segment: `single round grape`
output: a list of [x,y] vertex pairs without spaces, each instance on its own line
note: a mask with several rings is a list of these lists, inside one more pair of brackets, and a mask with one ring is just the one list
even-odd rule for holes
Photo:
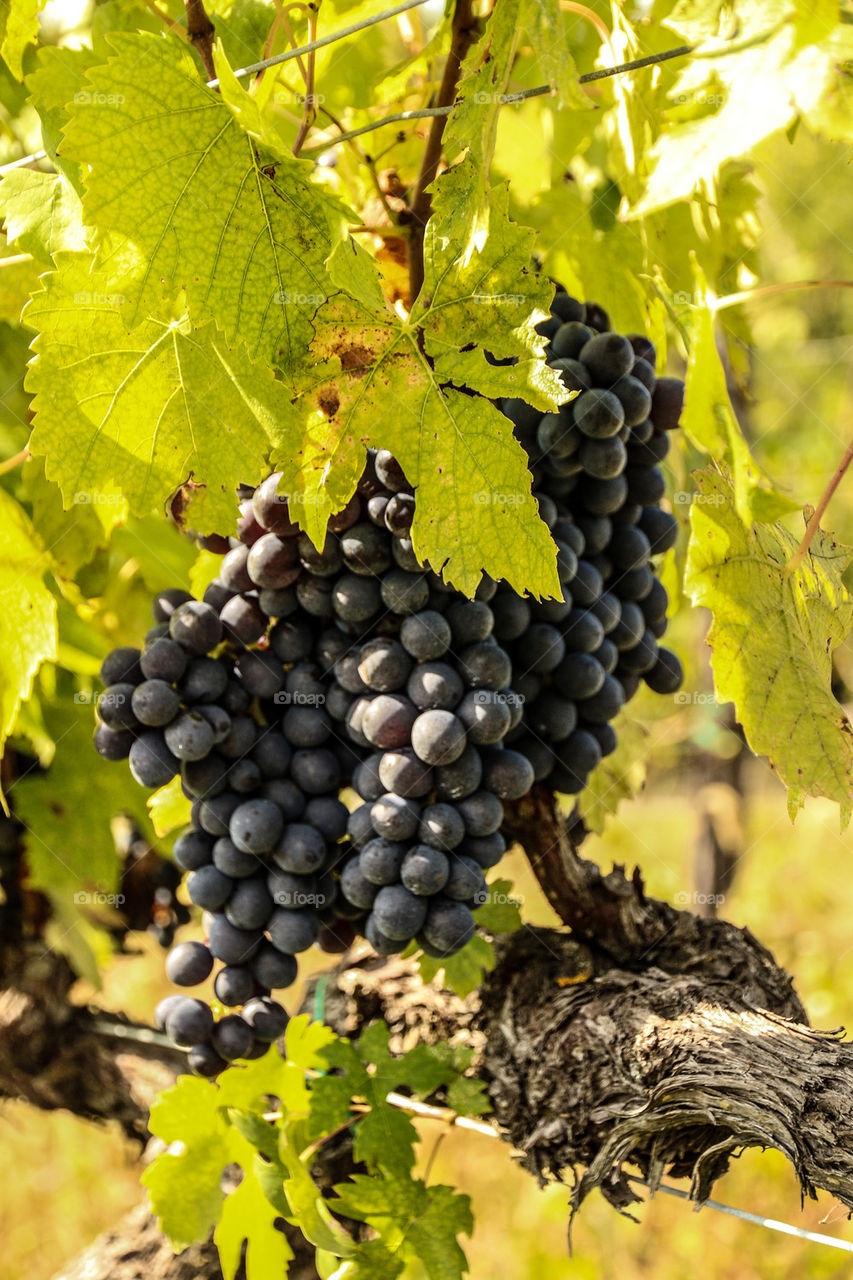
[[460,701],[464,693],[464,685],[458,672],[448,664],[441,662],[425,662],[416,666],[410,675],[406,689],[409,698],[419,710],[452,710]]
[[491,744],[500,741],[509,729],[511,724],[511,712],[504,692],[487,689],[472,689],[465,695],[456,712],[467,733],[468,740],[477,745]]
[[578,454],[580,464],[587,475],[602,480],[619,477],[626,467],[628,456],[625,446],[617,434],[605,439],[592,439],[585,441]]
[[528,602],[512,592],[500,590],[496,595],[490,605],[494,621],[494,634],[499,643],[506,643],[519,638],[525,633],[530,624],[530,608]]
[[286,710],[281,723],[284,736],[293,747],[304,748],[320,746],[329,737],[331,730],[331,720],[323,708],[309,705],[293,705]]
[[[405,797],[418,798],[424,796],[431,790],[433,783],[433,769],[420,760],[409,747],[398,750],[384,752],[379,767],[379,776],[384,789]],[[452,770],[455,766],[446,767]]]
[[213,955],[227,965],[245,964],[255,955],[264,937],[260,930],[244,930],[234,926],[223,914],[215,913],[208,929],[208,945]]
[[155,1008],[153,1018],[155,1027],[160,1031],[164,1031],[168,1014],[182,1002],[186,997],[178,992],[165,997],[159,1001]]
[[365,694],[370,691],[359,674],[358,666],[360,650],[356,649],[346,654],[334,664],[334,671],[335,677],[339,684],[348,692],[355,695]]
[[225,692],[220,700],[220,704],[227,713],[232,716],[240,715],[248,712],[251,704],[251,696],[244,686],[236,679],[230,678]]
[[522,650],[524,663],[527,670],[539,675],[547,673],[557,668],[563,660],[566,646],[563,636],[555,627],[548,624],[536,624],[530,627],[524,638]]
[[502,833],[498,831],[484,837],[468,837],[459,846],[457,852],[461,855],[472,858],[486,871],[498,864],[506,850],[506,842]]
[[335,843],[345,835],[347,829],[348,813],[345,805],[334,796],[314,796],[308,800],[304,812],[304,822],[318,830],[328,843]]
[[400,641],[410,655],[421,662],[441,657],[449,648],[451,641],[451,628],[444,616],[433,609],[428,609],[406,617],[403,621],[400,632]]
[[249,546],[237,543],[224,557],[220,571],[221,578],[225,586],[233,592],[238,593],[249,591],[253,589],[255,585],[248,569]]
[[677,656],[671,651],[665,648],[659,648],[657,659],[654,665],[645,675],[645,683],[655,692],[661,694],[672,694],[678,691],[683,681],[683,669]]
[[374,950],[378,955],[387,956],[397,954],[404,949],[404,942],[388,938],[378,927],[371,913],[364,924],[364,936]]
[[211,973],[213,966],[213,958],[205,945],[197,941],[185,941],[173,947],[167,956],[165,968],[167,976],[172,983],[179,986],[195,986],[205,981]]
[[322,547],[317,549],[307,534],[301,534],[296,543],[298,557],[301,564],[308,572],[316,576],[325,577],[335,576],[341,569],[343,561],[338,540],[332,532],[328,532]]
[[398,940],[409,939],[415,936],[423,926],[427,913],[427,905],[424,899],[412,893],[402,885],[389,885],[380,889],[376,895],[372,911],[377,928],[388,938]]
[[275,906],[288,909],[293,909],[317,905],[317,883],[314,875],[304,875],[276,868],[267,874],[266,884]]
[[576,729],[565,742],[560,744],[558,755],[559,762],[578,776],[585,776],[595,768],[601,759],[601,751],[597,739],[588,729]]
[[217,839],[213,845],[212,852],[213,865],[226,876],[237,879],[242,879],[257,872],[260,865],[257,855],[246,853],[236,847],[230,837],[224,836]]
[[449,876],[442,890],[444,896],[457,901],[468,902],[475,899],[483,893],[486,884],[483,870],[475,859],[462,855],[452,855],[449,861]]
[[328,620],[332,619],[334,613],[333,600],[333,582],[328,579],[308,576],[301,579],[296,585],[296,591],[297,599],[302,610],[313,618]]
[[453,805],[439,802],[425,807],[422,812],[418,829],[418,840],[420,844],[430,846],[447,852],[456,847],[465,836],[465,824],[459,810]]
[[550,689],[547,694],[539,698],[525,709],[525,725],[536,736],[550,742],[556,742],[565,739],[577,724],[577,714],[574,702],[561,696]]
[[298,610],[298,603],[296,594],[292,587],[288,587],[275,590],[266,589],[259,592],[258,601],[260,608],[267,617],[278,619],[288,617]]
[[170,1039],[178,1046],[188,1048],[195,1045],[204,1044],[210,1039],[214,1024],[213,1015],[208,1005],[198,999],[190,997],[182,997],[179,1003],[172,1006],[166,1017],[165,1030]]
[[199,803],[199,824],[206,833],[215,837],[228,836],[231,815],[242,802],[242,797],[232,792],[225,792],[210,798],[204,798]]
[[159,680],[170,684],[180,680],[186,669],[188,660],[184,649],[175,641],[166,637],[154,641],[143,653],[139,663],[142,673],[147,680]]
[[239,928],[247,930],[264,929],[271,915],[274,905],[263,876],[257,876],[244,879],[235,885],[224,908],[225,915],[229,922]]
[[609,390],[619,401],[623,409],[626,426],[633,427],[648,418],[652,404],[652,397],[648,388],[635,376],[636,361],[632,366],[631,373],[611,384]]
[[298,975],[298,964],[293,956],[280,952],[270,943],[264,941],[251,963],[251,971],[256,981],[262,986],[270,990],[283,989],[292,985]]
[[416,833],[420,819],[420,806],[412,800],[390,793],[385,793],[373,803],[371,810],[371,820],[377,835],[392,841],[408,840]]
[[597,693],[588,698],[579,701],[577,705],[578,715],[593,723],[602,723],[613,719],[621,708],[625,700],[624,694],[618,680],[613,675],[606,675],[601,688]]
[[361,868],[360,857],[350,860],[343,868],[340,881],[340,889],[345,899],[355,907],[367,911],[371,909],[378,892],[378,886],[366,877]]
[[679,425],[684,403],[685,385],[680,379],[664,377],[657,379],[652,397],[652,407],[649,415],[659,431],[675,430]]
[[[624,411],[619,399],[609,391],[597,387],[581,393],[572,404],[574,422],[583,436],[593,439],[605,439],[617,436],[624,426]],[[585,444],[582,444],[578,455],[583,466],[583,459]]]
[[247,651],[238,655],[235,664],[236,673],[249,696],[265,699],[271,698],[280,691],[284,683],[284,672],[281,662],[271,654],[254,651]]
[[223,582],[221,578],[216,578],[206,587],[202,597],[203,602],[210,605],[215,610],[220,613],[226,603],[237,593]]
[[586,313],[587,309],[583,303],[569,294],[562,286],[558,286],[550,306],[550,311],[563,322],[582,321]]
[[219,611],[219,617],[224,629],[229,636],[246,645],[255,644],[265,632],[269,616],[263,610],[257,597],[239,594],[230,597]]
[[231,893],[234,886],[231,878],[224,874],[213,865],[208,864],[190,873],[187,879],[187,892],[191,902],[205,910],[215,911],[222,907]]
[[296,537],[299,533],[298,526],[291,520],[288,507],[288,494],[278,492],[278,486],[283,473],[275,472],[265,479],[254,491],[252,498],[252,508],[255,520],[263,528],[284,537]]
[[460,757],[451,764],[437,767],[435,771],[435,783],[438,796],[443,800],[459,800],[479,789],[483,774],[483,767],[479,752],[474,746],[468,744]]
[[339,534],[349,529],[359,521],[362,511],[362,502],[358,493],[354,493],[344,507],[329,518],[329,529],[333,532]]
[[242,1017],[258,1040],[270,1043],[278,1039],[284,1032],[289,1021],[289,1016],[280,1004],[268,997],[258,997],[247,1002],[242,1011]]
[[104,724],[99,724],[96,728],[94,736],[94,744],[97,751],[104,759],[115,762],[128,758],[131,749],[135,740],[135,736],[131,730],[110,727]]
[[396,568],[390,570],[383,576],[380,589],[382,604],[393,613],[404,616],[419,612],[426,607],[429,597],[429,588],[424,575],[411,573]]
[[450,711],[440,710],[426,710],[418,715],[411,727],[411,745],[416,755],[428,765],[447,765],[458,759],[466,748],[466,734],[465,727],[461,720]]
[[658,648],[656,641],[650,630],[647,628],[636,645],[622,651],[620,655],[619,666],[619,679],[624,682],[625,674],[641,675],[645,674],[653,668],[657,660]]
[[491,641],[485,640],[470,646],[463,650],[459,657],[459,668],[465,682],[469,687],[490,690],[499,690],[509,683],[511,675],[511,662],[507,653],[498,645]]
[[231,818],[229,834],[231,839],[238,849],[245,853],[256,854],[269,852],[276,847],[284,828],[284,821],[280,808],[270,800],[262,799],[254,799],[240,804],[235,810]]
[[164,732],[165,741],[172,754],[182,761],[198,761],[208,755],[214,746],[214,732],[208,720],[198,711],[188,711],[181,714],[167,726]]
[[176,838],[171,855],[181,871],[193,871],[210,863],[214,846],[214,842],[202,832],[191,827]]
[[192,654],[203,655],[208,653],[218,645],[222,637],[222,626],[217,613],[211,606],[200,601],[188,600],[176,608],[169,621],[169,631],[171,638]]
[[656,506],[647,506],[642,509],[642,513],[638,525],[649,541],[651,555],[661,554],[675,545],[678,537],[678,523],[674,516]]
[[384,516],[385,527],[393,534],[399,536],[407,536],[411,530],[415,515],[415,500],[413,495],[399,492],[394,494],[385,507]]
[[380,529],[367,522],[359,522],[341,535],[340,544],[344,561],[348,569],[355,574],[371,577],[379,576],[390,567],[392,559],[389,535],[385,529]]
[[364,803],[349,814],[347,824],[347,833],[352,843],[356,848],[360,848],[376,835],[373,825],[371,813],[372,804]]
[[319,925],[315,911],[310,908],[284,909],[276,908],[268,924],[267,932],[274,947],[283,953],[295,955],[310,948],[316,939]]
[[604,681],[605,672],[600,663],[594,655],[588,653],[568,652],[553,676],[553,684],[567,699],[575,699],[588,697],[598,692]]
[[232,719],[230,727],[225,737],[218,743],[219,752],[226,760],[236,760],[241,759],[253,749],[257,741],[258,733],[258,727],[250,716],[235,715]]
[[384,637],[377,637],[366,642],[360,649],[358,667],[359,675],[369,689],[379,692],[393,692],[401,689],[405,686],[413,666],[412,659],[400,643]]
[[214,1027],[211,1038],[212,1046],[219,1055],[227,1061],[232,1061],[243,1057],[250,1048],[253,1038],[252,1030],[240,1015],[232,1014],[223,1017]]
[[430,904],[422,930],[424,938],[429,945],[441,953],[447,955],[454,954],[470,941],[475,931],[475,923],[471,911],[463,903],[444,898],[438,898]]
[[156,595],[152,603],[152,613],[156,623],[168,623],[175,610],[182,604],[192,600],[192,596],[182,588],[167,588]]
[[383,607],[379,585],[375,578],[351,573],[345,573],[338,577],[332,589],[331,600],[333,608],[338,617],[349,623],[362,623],[373,617]]
[[337,789],[341,780],[341,768],[333,752],[325,747],[296,750],[291,765],[291,778],[307,795],[327,794]]
[[293,617],[279,620],[271,631],[269,641],[271,650],[277,659],[283,663],[294,663],[308,658],[312,653],[314,641],[313,629],[305,617]]
[[379,694],[369,702],[364,712],[361,727],[368,742],[384,749],[393,749],[405,746],[409,743],[413,725],[417,717],[417,709],[409,699],[399,694]]
[[625,474],[604,480],[589,476],[584,476],[578,486],[577,492],[580,500],[590,514],[601,516],[610,516],[625,504],[628,494],[628,483]]
[[421,566],[415,553],[411,539],[395,537],[392,541],[391,547],[393,559],[399,568],[414,573],[421,571]]
[[218,1000],[223,1004],[229,1007],[234,1007],[242,1005],[251,998],[255,989],[255,980],[250,970],[243,966],[225,966],[218,972],[214,981],[214,992]]
[[[609,639],[605,638],[593,655],[605,674],[611,674],[615,671],[619,658],[619,651]],[[599,690],[596,688],[578,695],[579,697],[588,696]],[[598,684],[599,689],[603,683],[602,679]]]
[[171,753],[161,730],[150,730],[140,735],[133,743],[129,752],[129,762],[131,774],[139,784],[149,788],[158,788],[167,784],[180,771],[180,761]]
[[207,1079],[213,1079],[217,1076],[226,1068],[227,1064],[210,1043],[199,1043],[190,1047],[187,1054],[187,1064],[192,1074]]
[[[400,870],[406,851],[406,844],[381,837],[375,837],[366,843],[359,854],[358,867],[361,874],[369,883],[378,887],[395,883],[399,880]],[[367,893],[363,894],[356,887],[356,893],[360,900],[367,897]],[[355,905],[361,905],[359,900]]]
[[619,624],[609,632],[610,641],[620,650],[627,649],[638,643],[645,629],[645,618],[639,605],[631,600],[622,602]]
[[320,831],[305,822],[287,824],[284,829],[273,855],[276,864],[284,870],[300,874],[308,874],[319,870],[326,858],[326,843]]
[[266,730],[251,749],[251,758],[258,767],[263,778],[281,778],[285,776],[292,758],[292,749],[282,734],[271,730]]
[[499,829],[504,817],[503,805],[500,799],[489,791],[482,790],[473,793],[459,801],[456,806],[455,811],[462,820],[464,835],[476,837],[488,836]]
[[515,800],[526,794],[534,782],[532,767],[527,759],[513,750],[490,747],[484,749],[482,758],[483,776],[483,789],[494,793],[501,800]]
[[127,683],[133,685],[138,684],[147,674],[141,664],[141,654],[138,648],[122,646],[111,651],[104,660],[100,670],[100,679],[105,686]]
[[[595,652],[604,638],[605,633],[602,624],[591,610],[572,609],[562,627],[562,637],[566,650],[573,652]],[[554,669],[559,666],[563,659],[562,654]]]
[[111,728],[136,730],[141,726],[134,712],[132,702],[135,686],[125,682],[109,686],[99,696],[97,705],[98,713],[102,722]]
[[624,478],[626,482],[626,497],[628,501],[635,502],[643,506],[647,506],[656,503],[664,496],[666,489],[666,483],[664,475],[660,467],[656,466],[634,465],[629,464],[626,468]]
[[406,853],[401,865],[400,876],[403,885],[409,892],[421,897],[428,897],[440,891],[446,883],[449,875],[449,863],[447,857],[441,850],[426,844],[412,846]]

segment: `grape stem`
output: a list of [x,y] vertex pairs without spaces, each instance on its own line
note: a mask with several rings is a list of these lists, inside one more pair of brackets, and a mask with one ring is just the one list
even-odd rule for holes
[[214,26],[204,7],[203,0],[184,0],[187,19],[187,35],[202,63],[206,76],[210,79],[215,77],[215,68],[213,56]]
[[822,518],[830,501],[853,458],[853,439],[848,445],[807,525],[801,542],[788,562],[787,568],[789,572],[795,571],[801,564],[819,527]]
[[451,40],[436,103],[442,114],[433,116],[418,175],[410,197],[408,215],[412,226],[408,244],[408,262],[410,303],[414,303],[424,282],[423,248],[425,228],[431,211],[429,188],[437,174],[442,154],[443,135],[447,117],[454,101],[462,63],[476,35],[472,0],[456,0],[451,27]]
[[810,280],[781,283],[759,287],[752,290],[748,290],[726,296],[715,301],[713,307],[714,313],[728,308],[755,300],[788,292],[817,288],[853,288],[853,280],[834,279],[830,280]]
[[13,456],[0,462],[0,476],[7,474],[28,460],[30,456],[28,447],[25,447]]
[[[317,115],[315,92],[315,62],[316,50],[312,48],[307,55],[307,64],[305,80],[306,90],[304,99],[302,120],[293,147],[293,154],[298,156],[307,135],[313,125]],[[309,44],[316,42],[318,12],[322,0],[316,0],[308,5],[308,26]]]

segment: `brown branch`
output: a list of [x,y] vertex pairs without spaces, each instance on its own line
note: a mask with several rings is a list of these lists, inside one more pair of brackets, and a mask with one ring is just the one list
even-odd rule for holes
[[853,459],[853,439],[848,445],[807,525],[804,535],[798,547],[788,563],[787,569],[792,572],[798,568],[808,551],[812,541],[830,501]]
[[[424,274],[423,251],[425,227],[430,215],[431,203],[428,189],[436,177],[441,159],[443,138],[447,115],[432,118],[419,172],[409,203],[409,216],[411,228],[408,244],[408,261],[411,303],[414,302],[423,284]],[[476,35],[472,0],[456,0],[451,30],[451,41],[435,106],[439,108],[450,108],[455,98],[457,84],[462,64]]]
[[208,81],[216,79],[216,74],[213,57],[214,25],[206,11],[203,0],[184,0],[187,19],[187,34],[202,63]]

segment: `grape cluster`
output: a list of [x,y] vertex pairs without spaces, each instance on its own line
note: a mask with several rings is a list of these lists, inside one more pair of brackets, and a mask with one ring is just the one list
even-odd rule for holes
[[502,405],[528,455],[541,514],[556,541],[563,598],[536,603],[501,587],[492,603],[495,636],[512,656],[511,685],[524,701],[521,723],[510,730],[505,740],[530,761],[537,781],[546,781],[557,792],[573,795],[582,791],[593,768],[617,746],[611,722],[644,681],[655,693],[672,694],[681,686],[682,670],[676,654],[658,644],[666,629],[667,593],[654,570],[652,558],[675,545],[678,522],[659,505],[666,486],[660,464],[669,452],[669,432],[677,427],[683,402],[683,383],[673,378],[656,378],[654,345],[642,335],[626,337],[610,331],[609,318],[600,306],[580,303],[558,287],[549,318],[537,327],[548,342],[546,356],[575,397],[556,412],[543,415],[518,399]]
[[[590,771],[616,744],[610,721],[642,679],[662,692],[678,686],[678,659],[656,645],[665,625],[666,596],[650,565],[651,556],[673,544],[676,523],[660,507],[665,430],[677,423],[680,383],[655,378],[650,343],[609,333],[605,313],[557,293],[546,332],[550,361],[580,395],[556,414],[540,415],[518,400],[503,405],[529,455],[539,509],[557,543],[563,600],[535,603],[486,578],[471,601],[419,564],[410,538],[416,494],[392,454],[373,450],[351,501],[332,520],[319,550],[299,529],[275,472],[254,489],[240,489],[237,537],[201,540],[224,559],[200,602],[181,590],[163,591],[154,601],[155,624],[140,649],[118,648],[104,662],[95,746],[109,760],[127,759],[136,781],[158,788],[177,776],[192,805],[192,822],[173,847],[192,902],[202,910],[205,942],[180,942],[169,954],[166,973],[181,988],[205,982],[219,961],[213,992],[228,1012],[217,1021],[207,1003],[185,995],[169,996],[157,1009],[158,1024],[188,1052],[192,1070],[212,1077],[232,1060],[262,1053],[288,1019],[271,994],[295,981],[298,955],[315,943],[328,952],[343,951],[362,933],[380,955],[400,952],[413,941],[430,955],[446,959],[474,935],[473,908],[485,899],[485,874],[504,854],[503,802],[522,797],[538,777],[570,795],[581,790]],[[339,798],[346,787],[360,802],[350,811]]]

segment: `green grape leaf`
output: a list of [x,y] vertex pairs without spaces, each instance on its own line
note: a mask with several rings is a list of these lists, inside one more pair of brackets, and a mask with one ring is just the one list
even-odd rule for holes
[[691,531],[685,585],[694,604],[707,606],[713,615],[708,637],[717,694],[721,700],[732,701],[752,751],[766,756],[789,790],[789,808],[793,814],[807,796],[825,795],[840,805],[843,827],[850,820],[853,785],[853,729],[831,691],[831,654],[853,628],[853,599],[842,583],[842,575],[853,559],[853,550],[836,543],[831,536],[818,531],[804,560],[795,570],[787,567],[798,541],[780,524],[745,525],[738,515],[732,483],[709,469],[698,474],[698,494],[691,509]]
[[55,659],[57,652],[56,604],[44,581],[46,562],[43,547],[27,515],[15,500],[0,489],[0,752],[14,725],[20,703],[29,697],[37,671],[43,662]]
[[218,1089],[210,1082],[183,1075],[174,1086],[160,1093],[152,1106],[150,1124],[151,1132],[168,1144],[180,1144],[180,1149],[171,1148],[158,1155],[142,1175],[142,1182],[148,1191],[152,1210],[174,1247],[178,1249],[204,1238],[219,1220],[223,1207],[222,1173],[230,1158],[229,1126],[219,1110]]
[[589,776],[586,786],[578,798],[580,811],[588,828],[597,834],[602,833],[609,818],[615,813],[620,801],[634,798],[642,790],[646,775],[646,763],[650,750],[649,732],[637,721],[622,712],[613,725],[618,738],[616,750],[601,761]]
[[[125,280],[111,250],[102,254],[101,264],[112,274],[111,291],[130,295],[125,318],[134,326],[185,287],[190,317],[199,324],[214,318],[230,341],[240,341],[251,354],[291,369],[303,357],[311,336],[311,316],[329,292],[324,262],[345,230],[342,206],[309,179],[309,164],[278,153],[265,159],[222,97],[204,86],[193,51],[179,41],[145,34],[109,36],[117,55],[87,75],[88,100],[78,94],[62,148],[67,156],[89,166],[84,203],[86,223],[124,239],[132,227],[131,242],[137,258]],[[159,86],[154,100],[151,84]]]
[[798,508],[798,504],[777,490],[752,456],[731,404],[725,375],[715,337],[714,299],[700,267],[694,262],[695,298],[700,300],[680,309],[679,316],[685,328],[689,350],[685,389],[685,403],[681,424],[685,432],[697,445],[716,459],[729,461],[733,472],[736,509],[743,522],[771,521]]
[[81,569],[89,565],[108,543],[110,528],[100,517],[121,514],[120,507],[77,503],[67,510],[63,509],[61,494],[57,486],[46,479],[44,472],[44,459],[35,456],[25,464],[22,473],[25,488],[32,510],[33,524],[47,552],[51,565],[60,577],[66,580],[75,580]]
[[[280,489],[291,495],[297,517],[315,543],[322,543],[328,516],[348,502],[361,472],[367,443],[392,450],[418,494],[412,538],[416,554],[467,595],[473,595],[484,571],[536,596],[558,594],[554,547],[547,528],[537,515],[525,453],[513,436],[510,422],[488,401],[445,386],[420,349],[418,326],[386,309],[373,311],[340,294],[318,312],[313,352],[322,363],[315,376],[319,385],[310,397],[316,412],[305,414],[304,441],[293,441],[276,459],[284,474]],[[429,331],[433,311],[420,314],[424,334]]]
[[528,7],[527,28],[538,64],[542,71],[542,78],[555,85],[558,91],[556,101],[558,108],[592,111],[595,105],[579,83],[579,75],[572,55],[565,22],[561,20],[559,0],[531,0]]
[[38,39],[38,15],[47,0],[5,0],[0,7],[0,56],[16,79],[20,80],[23,75],[22,60],[25,48]]
[[[27,828],[25,839],[29,885],[44,892],[57,909],[61,906],[68,922],[81,912],[97,908],[118,889],[120,866],[110,828],[115,813],[132,813],[146,833],[150,831],[142,789],[130,781],[126,767],[102,761],[92,746],[94,722],[90,693],[75,694],[75,705],[66,701],[44,707],[45,722],[57,746],[48,772],[29,774],[15,784],[15,808]],[[68,949],[62,941],[59,950]]]
[[246,1280],[265,1280],[286,1275],[288,1265],[294,1254],[286,1235],[274,1225],[279,1216],[277,1209],[271,1204],[256,1173],[256,1165],[260,1160],[256,1157],[250,1162],[240,1158],[244,1176],[237,1188],[226,1197],[214,1235],[225,1280],[233,1280],[240,1266],[243,1245],[246,1241],[245,1268]]
[[0,213],[4,217],[7,242],[16,245],[20,252],[30,253],[41,263],[52,267],[54,254],[62,250],[81,251],[86,247],[81,204],[76,193],[63,176],[22,168],[8,172],[0,183]]
[[108,277],[89,272],[85,257],[61,255],[61,269],[45,277],[45,287],[26,307],[26,321],[39,331],[26,386],[35,393],[35,425],[30,449],[45,456],[47,476],[59,484],[66,503],[108,504],[116,498],[115,487],[127,498],[132,514],[162,513],[165,501],[184,481],[193,481],[185,517],[203,533],[234,523],[234,488],[240,480],[257,483],[265,472],[265,457],[278,430],[278,416],[288,409],[287,393],[268,371],[254,367],[241,350],[230,350],[211,324],[197,331],[185,319],[167,323],[149,317],[135,330],[126,330],[124,312],[129,299],[112,291]]
[[327,1026],[319,1021],[312,1021],[307,1014],[300,1014],[290,1019],[285,1034],[285,1045],[287,1061],[307,1071],[320,1070],[325,1064],[324,1053],[328,1046],[337,1040],[335,1033]]
[[280,1157],[287,1170],[284,1186],[284,1192],[291,1210],[288,1219],[298,1227],[312,1244],[342,1258],[353,1257],[358,1247],[333,1216],[320,1189],[311,1176],[308,1165],[301,1159],[285,1127],[282,1132],[279,1150]]
[[459,1077],[450,1083],[447,1092],[447,1100],[449,1107],[458,1114],[473,1117],[488,1114],[492,1109],[488,1095],[486,1085],[483,1081],[470,1077]]
[[479,987],[486,972],[494,968],[495,960],[493,944],[479,935],[475,935],[461,950],[448,959],[435,959],[421,952],[418,961],[422,977],[427,982],[432,981],[438,974],[443,973],[443,985],[463,998]]
[[492,934],[515,932],[521,927],[520,907],[521,899],[512,895],[512,883],[505,879],[498,879],[487,886],[488,895],[485,902],[476,909],[474,914],[477,925]]
[[338,1212],[371,1225],[392,1249],[396,1248],[404,1258],[419,1260],[430,1280],[460,1280],[467,1269],[467,1261],[457,1239],[460,1234],[470,1235],[474,1227],[469,1198],[443,1185],[428,1186],[422,1181],[369,1178],[356,1174],[351,1181],[335,1186],[336,1200],[331,1202]]
[[179,827],[187,825],[190,821],[191,813],[191,802],[182,792],[180,775],[176,775],[171,782],[152,793],[146,801],[155,835],[162,837]]
[[69,182],[79,198],[83,193],[82,166],[59,152],[63,128],[69,118],[68,104],[73,104],[77,93],[89,93],[84,77],[87,70],[99,63],[99,56],[91,49],[47,46],[39,49],[36,55],[36,69],[27,76],[26,83],[33,104],[41,120],[43,145],[49,158]]

